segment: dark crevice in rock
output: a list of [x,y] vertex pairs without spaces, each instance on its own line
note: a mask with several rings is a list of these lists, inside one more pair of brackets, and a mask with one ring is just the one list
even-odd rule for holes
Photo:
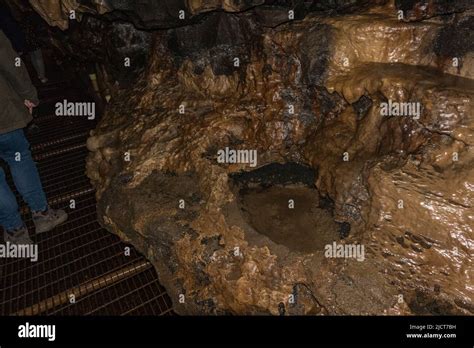
[[372,98],[368,97],[370,96],[364,95],[356,102],[352,104],[352,106],[357,113],[357,116],[358,120],[362,119],[367,113],[369,109],[373,104]]
[[274,185],[303,184],[309,187],[314,187],[315,175],[314,171],[312,168],[296,163],[288,162],[286,163],[272,163],[251,171],[233,173],[230,175],[231,179],[241,187],[248,187],[257,184],[263,187],[269,187]]

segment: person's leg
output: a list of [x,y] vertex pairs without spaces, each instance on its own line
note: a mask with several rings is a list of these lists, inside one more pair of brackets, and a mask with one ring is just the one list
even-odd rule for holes
[[0,166],[0,225],[8,232],[21,228],[24,225],[18,210],[18,206],[15,195],[12,192],[6,180],[4,171]]
[[11,170],[15,185],[32,212],[33,220],[36,229],[36,233],[41,233],[49,231],[67,220],[68,216],[65,211],[52,209],[48,207],[46,196],[43,190],[41,182],[36,165],[32,158],[28,142],[24,134],[23,130],[17,130],[0,136],[0,155],[9,165]]
[[[22,220],[18,209],[18,205],[15,196],[8,185],[3,168],[0,168],[0,224],[4,229],[4,241],[13,244],[31,244],[33,243],[29,236],[28,230]],[[10,134],[5,135],[0,135],[0,155],[4,149],[4,145],[10,140]]]
[[30,58],[38,77],[43,83],[47,82],[45,67],[43,56],[41,49],[40,48],[36,50],[31,52],[30,53]]
[[48,210],[48,205],[45,193],[44,193],[37,168],[30,151],[30,146],[26,138],[22,129],[20,129],[0,136],[0,155],[8,164],[10,168],[15,185],[25,201],[33,212],[38,212]]

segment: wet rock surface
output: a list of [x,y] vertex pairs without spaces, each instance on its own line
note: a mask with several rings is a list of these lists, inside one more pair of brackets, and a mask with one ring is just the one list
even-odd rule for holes
[[114,20],[118,19],[125,20],[132,22],[136,27],[144,29],[155,29],[175,27],[197,22],[200,18],[200,14],[206,13],[211,11],[220,10],[228,12],[238,12],[262,4],[265,0],[246,0],[240,1],[228,0],[224,1],[210,0],[171,0],[149,1],[121,0],[109,0],[105,1],[99,0],[84,0],[76,1],[62,0],[56,1],[40,0],[30,2],[33,7],[53,26],[57,26],[63,29],[68,28],[71,11],[76,12],[79,19],[85,14],[99,14],[103,15],[108,19]]
[[[144,70],[147,64],[149,52],[151,46],[152,34],[145,31],[137,30],[131,23],[120,21],[110,22],[87,16],[80,23],[74,22],[66,32],[58,30],[51,30],[50,40],[56,49],[56,53],[63,61],[73,56],[76,61],[81,63],[88,73],[92,73],[98,64],[104,75],[100,81],[109,84],[117,84],[122,88],[130,87]],[[126,66],[126,59],[131,63]]]
[[448,15],[457,13],[472,9],[472,3],[468,0],[453,1],[445,0],[395,0],[396,8],[404,12],[404,18],[411,20],[419,20],[441,15]]
[[[146,66],[129,88],[116,88],[103,119],[88,141],[90,153],[86,170],[97,190],[100,218],[104,226],[136,246],[153,262],[179,314],[473,314],[474,183],[473,54],[469,39],[463,43],[457,32],[469,33],[473,9],[469,2],[417,1],[321,1],[316,5],[295,1],[295,20],[288,19],[288,7],[278,1],[225,2],[225,7],[194,1],[180,7],[193,15],[185,25],[176,27],[173,17],[155,18],[161,10],[147,10],[149,17],[135,7],[121,13],[122,19],[143,27],[168,26],[168,30],[148,31]],[[219,161],[219,150],[257,151],[257,164],[253,168],[250,161]],[[109,1],[107,9],[97,9],[98,3],[92,1],[83,12],[106,13],[119,6],[119,1]],[[350,254],[327,253],[334,242]],[[125,35],[114,21],[110,32],[121,38]],[[294,201],[294,210],[286,214],[289,199]],[[406,16],[399,19],[400,8]],[[172,6],[165,1],[159,6]]]
[[[329,212],[320,208],[318,196],[313,190],[299,187],[282,187],[274,186],[270,188],[259,190],[247,190],[241,193],[241,210],[244,216],[256,231],[268,237],[277,244],[286,246],[289,250],[309,253],[318,250],[324,250],[325,246],[339,239],[338,226]],[[293,202],[297,202],[298,206],[294,206]]]

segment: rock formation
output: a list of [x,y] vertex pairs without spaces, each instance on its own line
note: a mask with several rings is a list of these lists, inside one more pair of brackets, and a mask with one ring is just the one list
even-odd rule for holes
[[[473,5],[468,1],[321,1],[316,4],[306,1],[86,1],[61,0],[61,7],[49,8],[40,0],[34,6],[50,24],[66,28],[69,22],[65,17],[71,8],[85,15],[72,44],[89,41],[97,44],[84,51],[103,57],[113,71],[107,75],[108,82],[127,80],[126,86],[116,85],[104,116],[88,141],[87,173],[96,188],[100,218],[104,226],[138,248],[153,263],[179,314],[474,314],[473,268],[474,230]],[[364,258],[330,257],[325,246],[335,242],[343,246],[364,246]],[[240,150],[243,161],[218,161],[219,150]],[[108,36],[83,29],[96,25],[107,29]],[[126,44],[100,47],[107,37]],[[249,165],[250,150],[257,153],[257,166]],[[130,68],[119,64],[126,57],[132,57]],[[103,47],[109,47],[117,56],[105,56]],[[140,43],[129,53],[133,39]],[[185,19],[179,20],[179,10],[185,11]]]

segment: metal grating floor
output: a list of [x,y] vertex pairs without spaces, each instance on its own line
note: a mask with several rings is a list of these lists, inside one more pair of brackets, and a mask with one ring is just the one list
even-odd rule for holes
[[[44,103],[37,108],[38,114],[33,123],[38,127],[27,133],[44,188],[52,207],[66,209],[69,215],[68,221],[54,230],[40,235],[35,235],[29,210],[14,187],[8,168],[2,163],[10,185],[17,197],[23,216],[34,242],[38,244],[38,261],[32,263],[29,259],[0,258],[0,315],[168,315],[173,314],[171,301],[165,290],[160,284],[153,266],[131,246],[125,244],[116,236],[101,228],[96,219],[96,206],[94,191],[85,175],[85,159],[88,152],[85,145],[89,131],[95,127],[96,122],[79,117],[56,117],[52,114],[54,104],[66,98],[70,100],[80,100],[81,93],[66,82],[56,82],[39,87],[40,98]],[[69,202],[74,197],[77,209],[68,209]],[[130,255],[125,254],[125,247],[130,247]]]

